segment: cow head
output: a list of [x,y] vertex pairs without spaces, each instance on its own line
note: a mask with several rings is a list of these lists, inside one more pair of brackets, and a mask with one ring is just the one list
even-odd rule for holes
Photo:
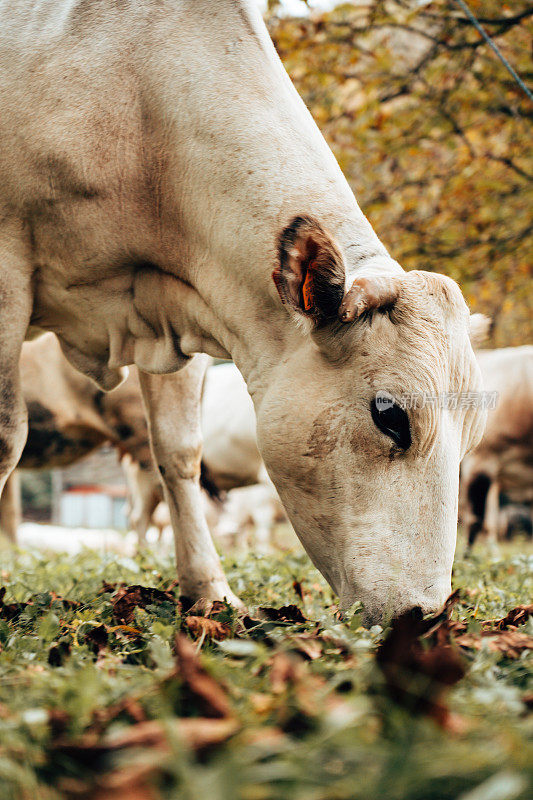
[[469,338],[470,315],[458,286],[448,277],[421,271],[357,277],[346,292],[343,256],[334,240],[317,222],[301,216],[284,231],[279,244],[279,265],[272,276],[284,305],[305,330],[269,378],[269,385],[258,406],[258,436],[261,453],[297,532],[311,558],[340,597],[344,609],[357,600],[363,601],[367,622],[378,621],[415,606],[427,612],[440,608],[449,592],[456,539],[459,463],[465,452],[480,440],[486,415],[476,401],[482,383]]

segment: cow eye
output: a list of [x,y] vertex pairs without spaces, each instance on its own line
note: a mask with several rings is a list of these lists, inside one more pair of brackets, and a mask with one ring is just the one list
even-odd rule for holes
[[408,414],[394,400],[391,396],[385,393],[379,393],[371,402],[371,415],[374,423],[379,430],[386,435],[401,449],[406,450],[410,447],[412,440]]

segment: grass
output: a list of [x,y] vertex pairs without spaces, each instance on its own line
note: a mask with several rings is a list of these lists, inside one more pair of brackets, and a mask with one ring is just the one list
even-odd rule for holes
[[[224,559],[231,585],[248,605],[250,617],[244,624],[227,608],[205,609],[194,609],[187,615],[173,599],[174,571],[171,560],[148,551],[134,560],[86,551],[75,557],[1,553],[1,582],[6,588],[0,626],[0,800],[47,800],[76,797],[97,800],[146,800],[178,798],[185,800],[450,800],[510,800],[530,797],[533,759],[531,706],[532,690],[530,650],[513,654],[491,649],[487,639],[480,640],[481,620],[502,618],[513,607],[530,602],[533,594],[533,549],[523,542],[504,546],[498,559],[490,556],[481,544],[470,558],[456,562],[454,584],[462,593],[453,618],[464,621],[477,646],[461,648],[467,674],[443,696],[449,717],[446,725],[394,703],[376,663],[376,650],[386,633],[379,628],[362,629],[357,608],[341,622],[330,590],[305,556],[298,553]],[[263,620],[257,606],[278,607],[296,604],[308,621]],[[120,583],[170,590],[171,595],[145,593],[138,604]],[[193,643],[175,669],[175,637],[178,630]],[[130,733],[144,731],[149,721],[158,720],[156,736],[128,740]],[[223,717],[231,721],[222,736],[211,730]],[[533,618],[519,627],[522,634],[533,634]],[[172,724],[185,718],[195,732]],[[125,735],[128,746],[109,745]],[[191,666],[196,651],[202,666]]]

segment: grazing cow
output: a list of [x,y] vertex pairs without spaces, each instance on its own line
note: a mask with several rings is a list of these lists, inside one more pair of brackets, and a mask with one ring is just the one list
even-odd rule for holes
[[471,546],[480,532],[485,530],[489,542],[495,544],[499,531],[508,531],[510,526],[519,524],[526,532],[531,529],[531,521],[524,517],[524,508],[518,513],[516,506],[531,506],[533,502],[533,345],[476,352],[486,390],[498,394],[496,406],[489,410],[485,433],[479,445],[464,459],[461,470],[461,500],[462,514],[468,529],[468,541]]
[[364,603],[367,622],[416,606],[427,612],[440,606],[449,592],[456,537],[459,460],[481,437],[486,413],[470,404],[444,410],[431,401],[408,411],[400,407],[403,393],[476,392],[481,378],[469,340],[469,312],[458,286],[446,276],[416,270],[407,273],[393,260],[362,213],[332,153],[283,69],[255,3],[244,0],[129,0],[0,0],[0,472],[2,485],[23,451],[26,423],[17,365],[23,340],[38,330],[54,330],[71,364],[109,391],[121,382],[123,365],[138,365],[153,447],[171,512],[181,593],[239,603],[228,584],[203,516],[199,480],[201,456],[200,399],[207,356],[231,357],[243,374],[256,409],[259,450],[296,531],[310,556],[347,608],[357,599]]

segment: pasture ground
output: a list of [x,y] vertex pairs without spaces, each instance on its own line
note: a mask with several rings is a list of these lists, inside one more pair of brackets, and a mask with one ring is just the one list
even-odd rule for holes
[[[502,547],[499,557],[491,556],[480,543],[471,558],[456,561],[454,584],[461,594],[451,619],[464,622],[456,639],[438,641],[438,630],[418,642],[416,653],[408,642],[399,641],[399,653],[414,652],[413,660],[381,670],[375,654],[387,631],[361,628],[357,607],[341,622],[331,592],[305,556],[294,551],[260,558],[252,555],[224,558],[232,586],[248,605],[249,616],[240,620],[225,606],[189,609],[178,601],[172,558],[149,551],[134,559],[85,551],[73,556],[0,552],[2,598],[0,602],[0,800],[50,800],[59,798],[101,800],[380,800],[516,800],[532,796],[533,745],[531,643],[533,619],[524,614],[511,625],[485,636],[482,621],[500,619],[533,596],[533,546],[517,542]],[[453,674],[458,659],[466,667],[464,678]]]

